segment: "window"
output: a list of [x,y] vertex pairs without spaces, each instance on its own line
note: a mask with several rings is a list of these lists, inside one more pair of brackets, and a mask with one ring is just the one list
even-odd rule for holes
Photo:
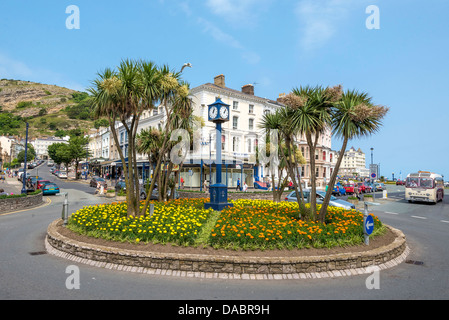
[[254,130],[254,119],[249,119],[249,130]]
[[252,114],[254,113],[254,105],[249,104],[249,113]]
[[238,101],[233,101],[233,110],[238,110]]
[[238,127],[238,118],[239,117],[235,116],[233,118],[233,129],[237,129]]
[[251,139],[249,139],[247,140],[248,146],[248,153],[251,153],[252,147],[252,143]]
[[323,161],[326,161],[326,153],[327,152],[323,151]]
[[225,149],[225,145],[226,141],[225,135],[222,135],[222,151],[226,150]]
[[233,137],[233,148],[232,146],[233,152],[238,152],[239,146],[239,138],[235,137]]

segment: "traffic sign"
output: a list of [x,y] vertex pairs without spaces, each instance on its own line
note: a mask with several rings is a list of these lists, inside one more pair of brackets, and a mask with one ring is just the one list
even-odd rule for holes
[[370,235],[371,235],[374,229],[374,220],[372,215],[369,215],[365,217],[364,222],[364,230],[365,234]]
[[374,173],[372,173],[371,176],[372,178],[376,178],[376,174]]

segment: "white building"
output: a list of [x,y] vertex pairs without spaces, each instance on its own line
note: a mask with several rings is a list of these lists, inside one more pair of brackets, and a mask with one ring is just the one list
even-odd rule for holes
[[366,159],[365,154],[360,148],[356,150],[354,147],[351,147],[343,156],[339,171],[339,175],[343,177],[349,177],[347,178],[356,177],[361,178],[369,176],[369,169],[366,168]]
[[[208,120],[208,105],[214,103],[218,97],[225,103],[230,105],[230,120],[222,125],[222,182],[231,188],[236,187],[238,178],[241,184],[245,182],[251,187],[258,181],[262,182],[269,173],[263,163],[258,167],[256,163],[256,150],[259,139],[265,134],[258,126],[264,114],[275,111],[283,105],[276,101],[256,96],[253,85],[243,85],[240,91],[226,87],[224,74],[215,77],[213,83],[206,83],[192,89],[190,93],[193,104],[193,115],[201,118],[204,125],[194,132],[194,148],[189,154],[183,164],[181,175],[185,182],[185,186],[200,187],[205,179],[215,184],[215,165],[216,149],[215,124]],[[94,159],[102,157],[105,161],[101,165],[103,172],[113,171],[113,166],[118,168],[122,165],[111,134],[97,132],[90,136],[89,148]],[[331,130],[319,137],[316,155],[317,169],[316,173],[318,185],[324,188],[325,184],[329,179],[336,161],[335,153],[331,148]],[[162,130],[165,125],[166,117],[164,108],[160,106],[152,110],[148,110],[142,113],[137,131],[151,127]],[[120,148],[124,151],[125,159],[128,155],[128,140],[127,133],[119,122],[116,126]],[[137,154],[140,177],[148,177],[151,172],[147,156]],[[309,163],[302,167],[302,178],[306,183],[310,181],[310,174]],[[299,144],[304,155],[308,161],[308,148],[304,138],[299,138]],[[105,146],[109,140],[109,147]]]
[[36,153],[36,157],[40,159],[47,159],[49,158],[48,151],[48,147],[53,144],[58,143],[67,143],[67,142],[69,138],[67,137],[63,138],[49,137],[47,138],[38,138],[31,141]]

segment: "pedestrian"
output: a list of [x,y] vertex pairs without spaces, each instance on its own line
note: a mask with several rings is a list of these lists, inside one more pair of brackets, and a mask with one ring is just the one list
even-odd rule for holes
[[4,189],[0,189],[0,196],[4,195],[8,195],[9,194],[5,192]]
[[241,190],[240,186],[240,182],[239,177],[237,181],[237,186],[236,190],[239,191]]
[[360,200],[359,190],[357,185],[354,185],[354,192],[358,200]]
[[203,187],[206,193],[207,193],[208,186],[207,181],[208,180],[204,180]]
[[247,183],[246,185],[246,180],[243,185],[243,191],[246,192],[248,188]]
[[2,170],[1,174],[0,178],[1,178],[3,184],[5,181],[5,174]]
[[180,180],[181,182],[181,189],[183,189],[184,185],[184,180],[182,176]]

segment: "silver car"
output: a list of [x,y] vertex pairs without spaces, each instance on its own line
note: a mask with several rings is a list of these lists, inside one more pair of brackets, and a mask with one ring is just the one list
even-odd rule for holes
[[[355,209],[355,205],[346,201],[337,198],[333,196],[332,195],[329,202],[329,206],[342,207],[340,208],[349,209],[347,210]],[[316,193],[316,200],[317,204],[322,204],[326,194],[325,192],[317,190]],[[296,193],[297,192],[293,191],[285,198],[286,201],[297,202]],[[309,202],[310,190],[304,190],[303,193],[305,202]]]

